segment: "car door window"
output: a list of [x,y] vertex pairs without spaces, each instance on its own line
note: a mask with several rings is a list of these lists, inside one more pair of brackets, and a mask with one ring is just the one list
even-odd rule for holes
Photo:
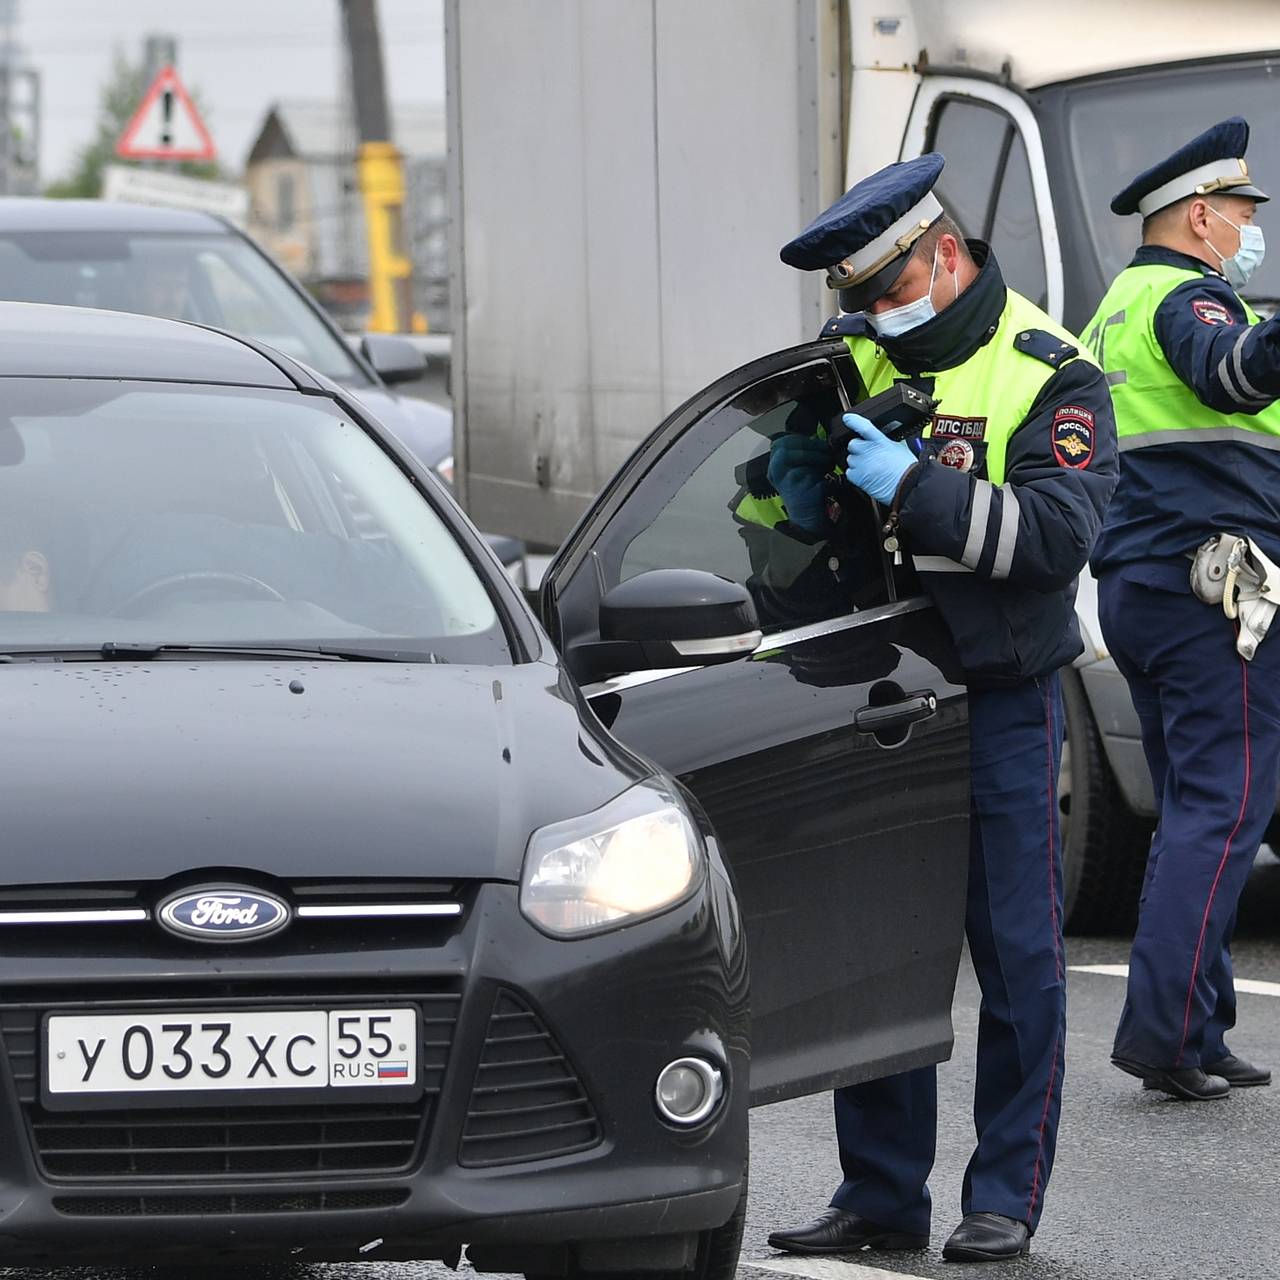
[[1047,281],[1042,242],[1025,142],[1013,119],[997,107],[972,99],[941,98],[933,113],[928,146],[946,156],[947,163],[934,191],[966,236],[981,238],[991,244],[1006,282],[1042,307],[1047,301]]
[[844,410],[832,363],[823,359],[755,382],[710,411],[684,439],[684,447],[673,453],[670,484],[651,487],[653,495],[619,533],[618,581],[658,568],[696,568],[745,585],[752,592],[766,632],[839,616],[887,602],[889,591],[874,510],[866,498],[833,476],[827,510],[834,521],[829,536],[815,537],[789,523],[767,475],[771,444],[786,432],[822,433]]

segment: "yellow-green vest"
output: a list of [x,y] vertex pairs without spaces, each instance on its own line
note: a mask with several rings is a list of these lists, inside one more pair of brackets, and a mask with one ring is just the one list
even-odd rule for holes
[[[1018,350],[1014,343],[1020,333],[1034,331],[1048,332],[1074,347],[1078,340],[1048,319],[1037,306],[1010,289],[994,335],[966,361],[956,367],[920,376],[933,379],[932,395],[939,401],[937,417],[986,419],[981,440],[986,445],[985,460],[975,469],[993,484],[1004,483],[1008,443],[1055,371],[1055,361],[1047,362]],[[905,377],[872,338],[848,337],[846,341],[869,397],[885,390]],[[923,435],[930,437],[935,428],[932,422]],[[1093,363],[1092,357],[1082,353],[1077,357]]]
[[[1223,438],[1223,428],[1280,437],[1280,402],[1274,402],[1257,414],[1224,413],[1203,404],[1171,367],[1156,336],[1154,326],[1156,311],[1167,296],[1182,283],[1204,278],[1197,270],[1161,264],[1130,266],[1117,277],[1084,331],[1085,341],[1105,371],[1114,407],[1121,452],[1151,444],[1211,442]],[[1250,325],[1260,318],[1241,300]]]

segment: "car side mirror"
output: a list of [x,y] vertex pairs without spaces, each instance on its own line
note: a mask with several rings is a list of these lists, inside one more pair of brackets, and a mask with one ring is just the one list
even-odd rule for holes
[[411,341],[404,337],[386,334],[366,334],[361,341],[361,350],[366,359],[385,383],[390,384],[415,380],[424,376],[427,369],[426,355]]
[[599,612],[600,640],[571,647],[572,664],[592,679],[624,672],[719,664],[747,656],[759,645],[762,635],[753,599],[745,587],[704,571],[685,569],[660,569],[642,573],[615,586],[602,599]]

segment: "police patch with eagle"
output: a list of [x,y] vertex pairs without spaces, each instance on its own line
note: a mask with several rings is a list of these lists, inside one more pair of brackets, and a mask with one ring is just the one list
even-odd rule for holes
[[1093,412],[1083,405],[1071,404],[1057,408],[1054,412],[1051,429],[1052,446],[1055,458],[1062,466],[1074,469],[1082,469],[1088,466],[1094,455],[1095,439],[1095,418]]

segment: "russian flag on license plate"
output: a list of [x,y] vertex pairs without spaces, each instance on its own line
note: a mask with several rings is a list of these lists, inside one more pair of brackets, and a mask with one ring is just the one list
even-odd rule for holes
[[377,1068],[377,1076],[378,1080],[391,1079],[407,1080],[409,1073],[409,1065],[407,1061],[379,1062]]

